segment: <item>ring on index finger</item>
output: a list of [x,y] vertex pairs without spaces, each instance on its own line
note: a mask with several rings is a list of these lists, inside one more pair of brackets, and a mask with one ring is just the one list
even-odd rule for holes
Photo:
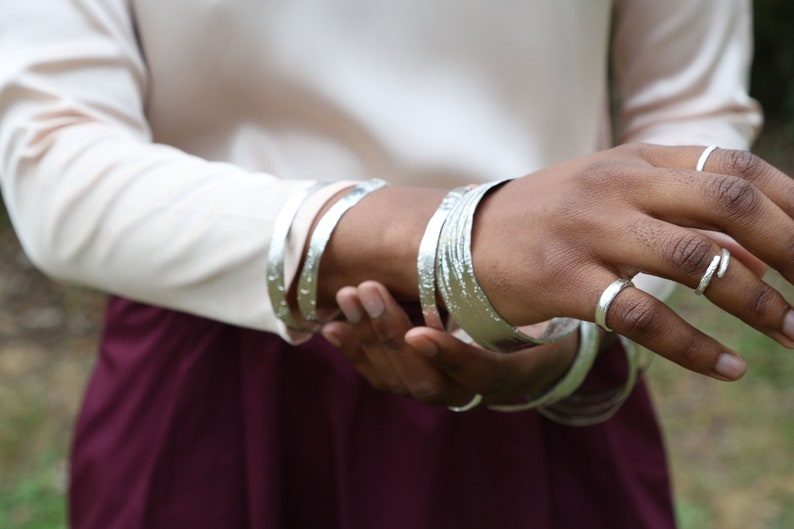
[[700,156],[696,164],[695,170],[698,172],[702,172],[709,157],[714,151],[718,149],[718,145],[711,145],[706,147]]
[[618,279],[610,284],[602,293],[596,307],[594,322],[607,332],[613,332],[612,329],[607,326],[606,322],[608,309],[613,301],[622,290],[628,287],[632,287],[636,286],[629,280],[625,279]]

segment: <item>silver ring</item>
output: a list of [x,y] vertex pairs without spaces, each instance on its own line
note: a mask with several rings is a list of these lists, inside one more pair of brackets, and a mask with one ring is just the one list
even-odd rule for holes
[[694,291],[695,295],[701,295],[708,286],[714,275],[716,273],[717,277],[721,278],[725,275],[730,259],[730,252],[726,249],[722,247],[720,255],[715,255],[701,279],[697,287]]
[[635,286],[630,280],[624,279],[618,279],[610,284],[603,292],[601,295],[595,310],[595,315],[594,322],[607,332],[612,332],[612,329],[608,327],[606,323],[607,313],[609,307],[617,295],[625,288]]
[[697,162],[695,169],[698,172],[702,172],[709,156],[716,150],[718,149],[718,145],[711,145],[706,147],[700,156]]
[[481,403],[483,396],[477,392],[469,402],[462,406],[449,406],[448,408],[449,410],[457,413],[466,412],[478,406]]

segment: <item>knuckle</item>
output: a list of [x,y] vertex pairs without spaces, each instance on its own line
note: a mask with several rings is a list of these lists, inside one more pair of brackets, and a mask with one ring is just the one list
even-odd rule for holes
[[356,338],[359,343],[363,348],[368,350],[374,348],[378,344],[378,340],[376,336],[369,332],[364,333],[356,333]]
[[611,310],[615,310],[613,315],[621,330],[625,329],[625,334],[634,335],[650,336],[656,334],[656,323],[657,309],[653,300],[644,297],[621,303]]
[[405,387],[401,382],[390,377],[384,381],[384,391],[397,395],[401,395],[404,396],[409,394]]
[[749,297],[749,305],[750,315],[754,318],[762,318],[771,312],[775,305],[781,301],[778,293],[770,286],[766,284],[761,284]]
[[726,156],[729,173],[739,176],[749,181],[753,181],[764,172],[765,164],[759,157],[749,151],[739,150],[732,150],[727,152]]
[[392,331],[388,331],[380,334],[380,343],[385,350],[389,352],[394,352],[398,351],[402,348],[403,344],[403,335],[397,332]]
[[435,381],[431,380],[424,380],[426,381],[421,381],[412,386],[410,391],[413,398],[419,402],[426,404],[441,404],[445,403],[446,392],[444,387]]
[[704,370],[709,368],[710,366],[705,365],[703,360],[710,356],[708,349],[708,344],[702,340],[696,339],[685,341],[685,346],[679,353],[677,361],[680,365],[698,370]]
[[375,369],[367,372],[360,370],[359,371],[373,388],[378,391],[398,395],[406,395],[408,394],[407,390],[400,380],[391,374],[387,374],[380,370]]
[[745,218],[752,215],[756,211],[760,204],[761,196],[757,189],[748,181],[735,177],[725,176],[716,179],[710,187],[709,192],[713,197],[718,205],[727,216],[735,218]]
[[[780,202],[783,204],[794,205],[794,186],[786,186],[784,190],[782,190],[782,194],[783,200]],[[785,208],[788,213],[791,214],[791,206],[787,207],[789,208]]]
[[582,177],[584,178],[587,190],[597,190],[602,193],[604,189],[609,189],[624,178],[627,172],[624,164],[612,159],[602,159],[591,162],[583,172]]
[[781,253],[781,269],[786,269],[791,267],[790,263],[794,263],[794,237],[790,236],[789,237],[783,246],[783,250]]
[[622,144],[614,148],[615,151],[634,157],[645,158],[647,157],[650,146],[649,144],[637,142],[632,142],[630,143]]
[[663,254],[668,263],[688,275],[702,273],[712,258],[712,243],[705,238],[693,233],[693,234],[672,240],[663,250]]

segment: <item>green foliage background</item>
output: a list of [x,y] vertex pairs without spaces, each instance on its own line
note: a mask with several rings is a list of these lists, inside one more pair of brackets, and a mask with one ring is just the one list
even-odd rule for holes
[[763,105],[769,127],[782,128],[790,140],[794,135],[794,0],[755,0],[754,5],[755,51],[751,83],[751,92]]

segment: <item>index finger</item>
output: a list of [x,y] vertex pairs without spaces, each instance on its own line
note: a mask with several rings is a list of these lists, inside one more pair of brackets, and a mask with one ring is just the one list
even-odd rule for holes
[[730,381],[740,379],[746,373],[746,364],[739,354],[713,338],[703,333],[688,323],[661,301],[637,288],[622,288],[606,307],[605,323],[611,330],[684,367],[719,380]]
[[[794,218],[794,180],[789,176],[750,151],[718,148],[709,152],[700,171],[708,173],[736,176],[752,184],[761,190],[773,202],[790,216]],[[673,148],[646,144],[639,144],[634,146],[642,157],[657,168],[689,169],[696,173],[696,166],[707,148],[702,146],[686,146]]]

